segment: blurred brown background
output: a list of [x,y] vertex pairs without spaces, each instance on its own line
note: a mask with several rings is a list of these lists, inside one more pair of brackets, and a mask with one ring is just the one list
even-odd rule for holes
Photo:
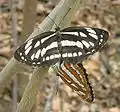
[[[94,90],[95,98],[94,102],[91,105],[81,100],[78,95],[77,95],[67,86],[63,82],[59,77],[59,82],[58,89],[57,93],[50,98],[50,95],[54,90],[51,89],[55,82],[53,80],[51,75],[48,75],[44,80],[44,82],[40,88],[40,91],[36,97],[37,101],[33,108],[30,112],[46,112],[45,109],[49,107],[47,107],[48,103],[51,103],[50,112],[120,112],[120,53],[120,0],[90,0],[86,2],[88,3],[83,4],[75,14],[75,16],[71,23],[71,26],[88,26],[101,28],[105,29],[109,32],[110,36],[108,42],[100,52],[92,56],[86,61],[84,63],[85,68],[86,68],[89,75],[89,79]],[[60,0],[19,0],[21,1],[16,0],[10,1],[12,0],[0,0],[0,71],[5,66],[13,55],[13,53],[16,47],[15,47],[18,43],[22,43],[32,32],[37,23],[41,23],[44,19],[52,10],[59,1]],[[13,102],[14,95],[13,92],[15,85],[18,84],[17,88],[18,90],[17,95],[17,99],[19,103],[26,85],[28,82],[32,69],[24,72],[18,75],[17,82],[16,84],[13,80],[0,96],[0,112],[15,112]],[[12,38],[13,26],[11,25],[15,25],[12,20],[13,16],[15,16],[16,24],[17,35],[18,39]]]

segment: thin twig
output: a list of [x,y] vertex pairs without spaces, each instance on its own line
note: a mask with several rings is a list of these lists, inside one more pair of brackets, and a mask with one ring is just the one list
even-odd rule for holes
[[53,98],[56,93],[56,91],[58,83],[58,79],[59,77],[58,76],[54,76],[52,82],[52,86],[50,91],[49,92],[49,96],[48,94],[47,100],[45,106],[44,112],[50,112],[51,110],[51,106]]
[[[12,51],[15,51],[15,47],[16,48],[18,43],[17,30],[17,19],[16,6],[15,7],[16,3],[15,5],[16,0],[11,0],[11,6],[12,20],[12,36],[14,41],[13,45],[14,43],[14,50]],[[17,106],[17,98],[18,94],[17,96],[18,90],[18,83],[17,76],[15,73],[15,76],[13,80],[13,85],[12,89],[13,87],[12,94],[12,99],[13,97],[12,106],[12,112],[16,112]]]

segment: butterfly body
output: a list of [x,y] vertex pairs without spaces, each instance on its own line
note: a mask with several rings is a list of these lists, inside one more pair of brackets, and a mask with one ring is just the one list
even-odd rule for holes
[[56,32],[51,31],[43,33],[39,35],[34,38],[28,40],[19,47],[16,51],[14,55],[15,59],[21,62],[31,66],[49,66],[53,65],[59,61],[63,61],[66,63],[72,63],[74,64],[78,62],[82,62],[85,59],[92,54],[93,54],[99,50],[105,43],[106,42],[108,37],[108,33],[104,30],[96,28],[86,27],[69,27],[62,30],[54,31]]

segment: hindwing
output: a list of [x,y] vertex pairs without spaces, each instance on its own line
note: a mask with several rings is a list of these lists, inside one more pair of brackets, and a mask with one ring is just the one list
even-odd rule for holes
[[88,102],[92,102],[94,98],[93,91],[88,79],[88,74],[87,74],[85,69],[81,63],[75,64],[76,65],[72,64],[68,64],[62,63],[57,73],[65,83],[66,84],[80,96],[81,98],[82,99]]

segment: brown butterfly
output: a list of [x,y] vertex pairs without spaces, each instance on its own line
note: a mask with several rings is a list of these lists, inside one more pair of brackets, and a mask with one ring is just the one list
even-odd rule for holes
[[90,103],[91,102],[95,99],[94,98],[93,91],[88,79],[88,73],[87,75],[86,70],[81,63],[75,64],[68,64],[62,63],[59,68],[57,73],[58,77],[59,75],[63,81],[73,90],[84,100]]

